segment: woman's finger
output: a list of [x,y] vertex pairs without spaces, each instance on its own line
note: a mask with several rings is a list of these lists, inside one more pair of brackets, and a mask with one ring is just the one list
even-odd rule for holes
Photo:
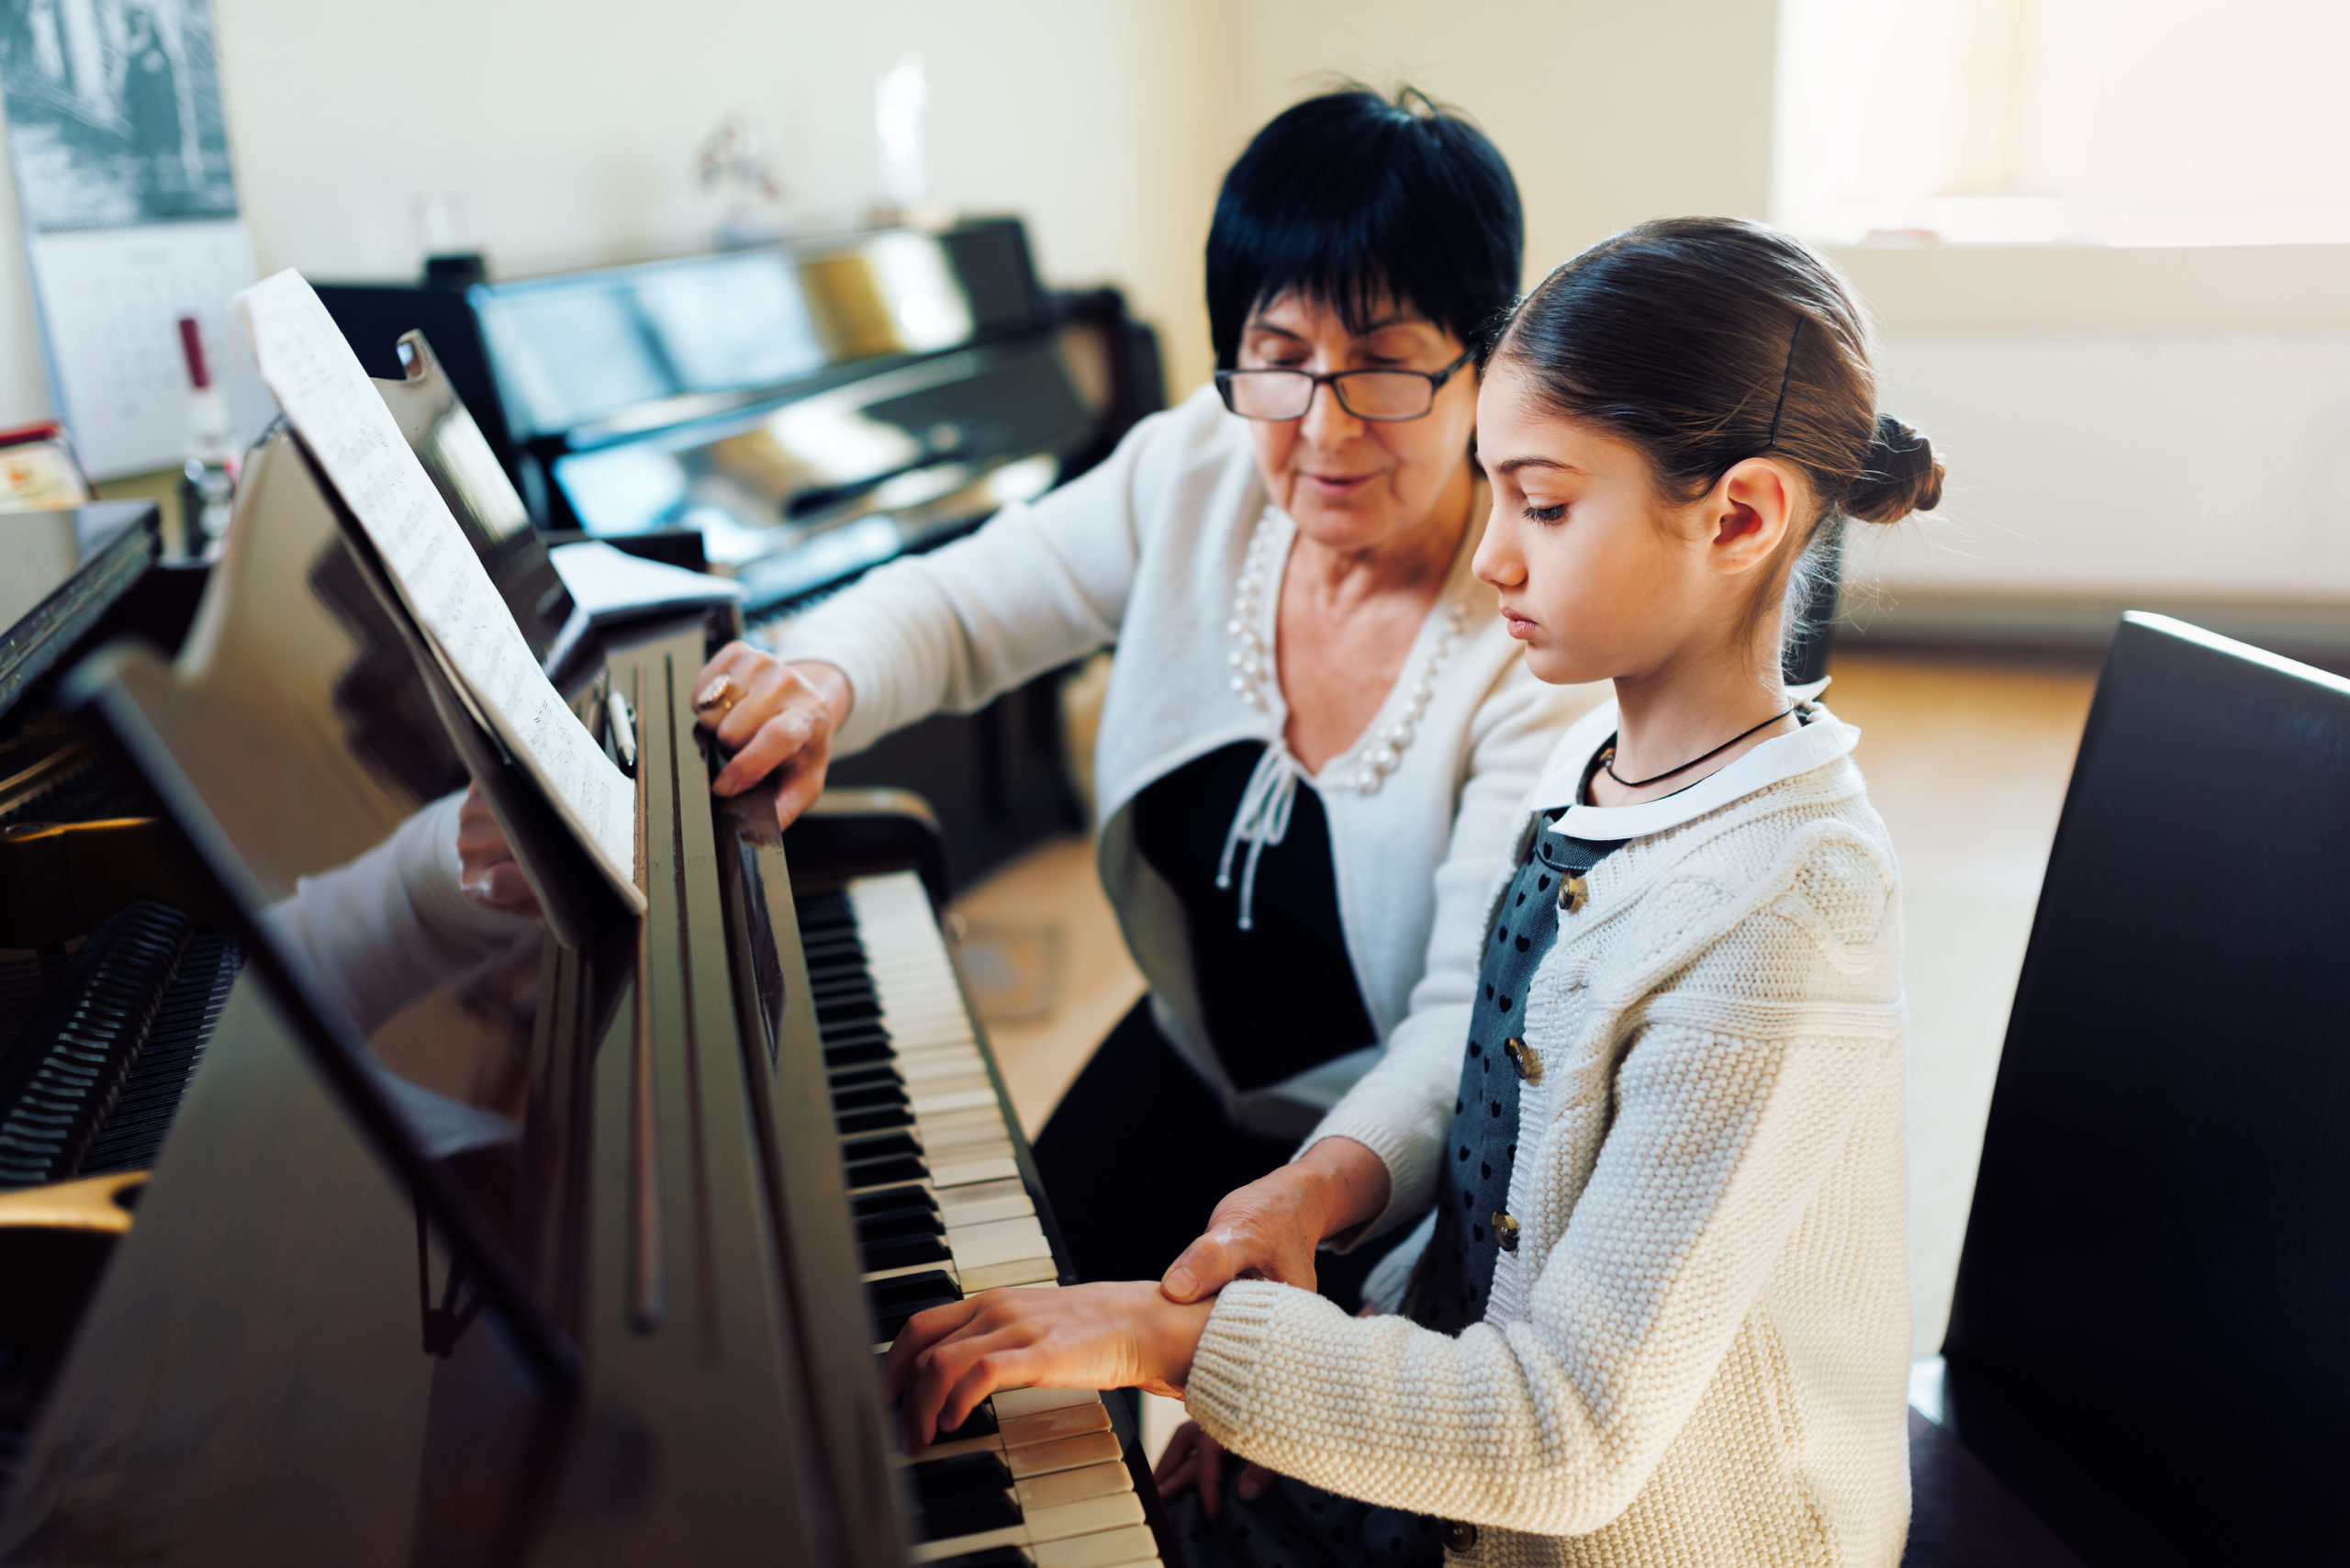
[[822,790],[828,768],[828,756],[811,748],[775,774],[775,810],[778,825],[787,828],[813,804]]
[[1168,1269],[1161,1282],[1161,1290],[1174,1302],[1192,1303],[1214,1294],[1237,1277],[1246,1264],[1220,1234],[1212,1231],[1196,1238]]
[[1163,1501],[1171,1501],[1195,1484],[1197,1476],[1197,1466],[1194,1461],[1187,1459],[1179,1465],[1154,1473],[1154,1482]]
[[813,694],[789,666],[770,660],[733,679],[739,689],[733,695],[734,700],[715,714],[714,735],[730,749],[740,749],[755,733],[782,713],[813,700]]
[[[744,742],[713,781],[713,789],[722,794],[733,794],[753,785],[780,766],[800,756],[819,735],[822,720],[805,705],[786,706],[744,738]],[[727,740],[724,729],[718,732],[722,744]]]
[[1243,1470],[1236,1489],[1241,1500],[1251,1503],[1259,1501],[1270,1487],[1274,1477],[1272,1473],[1260,1465],[1249,1462]]
[[1154,1469],[1154,1480],[1165,1492],[1179,1473],[1188,1473],[1194,1462],[1199,1439],[1203,1433],[1196,1422],[1186,1420],[1173,1433]]

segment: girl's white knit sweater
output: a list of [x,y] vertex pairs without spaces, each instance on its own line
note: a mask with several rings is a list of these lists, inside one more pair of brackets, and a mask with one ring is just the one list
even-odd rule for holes
[[[1772,740],[1679,796],[1624,809],[1573,806],[1560,827],[1575,837],[1627,841],[1591,872],[1587,906],[1570,915],[1531,984],[1524,1025],[1542,1073],[1523,1085],[1511,1210],[1523,1228],[1517,1250],[1501,1255],[1486,1318],[1454,1338],[1393,1316],[1353,1320],[1311,1292],[1255,1281],[1228,1286],[1211,1315],[1188,1384],[1190,1412],[1219,1440],[1278,1472],[1350,1496],[1478,1525],[1467,1562],[1598,1564],[1897,1564],[1908,1518],[1904,1394],[1909,1331],[1905,1226],[1899,897],[1894,853],[1848,754],[1858,733],[1815,707],[1800,733]],[[1453,1106],[1464,1042],[1421,1038],[1390,1053],[1316,1131],[1362,1141],[1385,1160],[1394,1194],[1370,1236],[1429,1209]],[[1610,703],[1570,730],[1529,802],[1536,811],[1567,804],[1616,719]],[[1482,924],[1453,935],[1481,947]]]

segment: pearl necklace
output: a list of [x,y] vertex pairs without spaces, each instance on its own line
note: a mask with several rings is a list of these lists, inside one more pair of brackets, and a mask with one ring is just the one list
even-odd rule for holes
[[[1378,792],[1415,739],[1442,667],[1460,638],[1466,621],[1466,607],[1456,600],[1444,606],[1444,617],[1419,664],[1397,683],[1403,698],[1402,711],[1393,722],[1371,728],[1338,761],[1352,764],[1335,773],[1330,781],[1366,795]],[[1225,631],[1233,643],[1228,657],[1231,689],[1245,705],[1263,712],[1272,706],[1268,688],[1275,670],[1262,631],[1268,576],[1275,565],[1274,539],[1284,520],[1278,508],[1268,504],[1259,519],[1243,560]],[[1392,693],[1382,709],[1395,700]]]

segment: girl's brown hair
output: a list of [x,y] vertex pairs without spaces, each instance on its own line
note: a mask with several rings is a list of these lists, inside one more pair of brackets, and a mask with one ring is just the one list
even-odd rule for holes
[[[1665,493],[1684,503],[1703,495],[1736,462],[1770,453],[1802,469],[1822,505],[1792,532],[1774,592],[1829,515],[1888,523],[1939,503],[1944,470],[1925,436],[1877,409],[1872,332],[1863,311],[1834,265],[1790,234],[1730,218],[1687,218],[1652,221],[1611,237],[1553,270],[1507,317],[1491,355],[1529,374],[1539,403],[1556,414],[1595,423],[1643,451]],[[1755,602],[1757,621],[1771,599],[1767,593]]]

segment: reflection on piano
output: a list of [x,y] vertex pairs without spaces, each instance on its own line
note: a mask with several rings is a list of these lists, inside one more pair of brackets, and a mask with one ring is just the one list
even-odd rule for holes
[[[488,283],[476,267],[423,286],[322,285],[318,291],[372,375],[401,376],[389,347],[413,328],[431,337],[457,396],[479,416],[478,462],[499,466],[523,499],[515,510],[554,540],[584,533],[678,565],[718,564],[749,589],[745,632],[758,641],[799,610],[887,559],[959,538],[1009,501],[1030,498],[1091,467],[1164,398],[1156,342],[1112,289],[1056,296],[1038,282],[1022,224],[990,218],[932,231],[897,229],[712,255]],[[1061,764],[1056,673],[972,715],[939,715],[833,767],[834,783],[916,789],[938,812],[958,881],[972,879],[1041,836],[1081,825]]]
[[[230,941],[246,925],[185,848],[184,797],[196,799],[269,900],[352,862],[462,777],[450,733],[420,706],[329,496],[283,429],[254,453],[229,546],[187,636],[165,616],[147,627],[178,659],[117,647],[82,660],[61,703],[46,677],[1,721],[0,745],[78,757],[79,795],[50,794],[0,848],[83,867],[0,972],[46,1033],[21,1028],[0,1047],[0,1125],[44,1128],[47,1138],[1,1146],[0,1250],[19,1280],[0,1309],[0,1561],[950,1562],[1091,1568],[1161,1561],[1155,1496],[1124,1416],[1089,1390],[1005,1394],[925,1453],[895,1455],[873,1358],[912,1310],[968,1291],[1061,1277],[1048,1206],[936,924],[946,856],[919,806],[840,793],[783,836],[763,798],[716,801],[688,688],[731,615],[681,616],[605,633],[566,695],[614,753],[628,713],[648,915],[559,936],[559,924],[411,1005],[368,1038],[376,1059],[416,1090],[505,1120],[518,1136],[438,1162],[487,1221],[532,1300],[579,1350],[576,1391],[555,1394],[424,1209],[372,1158],[328,1086],[300,1000]],[[387,398],[413,441],[465,445],[470,426],[419,342]],[[521,547],[492,573],[535,644],[551,612],[541,556]],[[448,462],[427,462],[487,556],[505,543]],[[92,1018],[143,1027],[143,1049],[90,1043]],[[45,655],[56,667],[84,653],[105,616]]]

